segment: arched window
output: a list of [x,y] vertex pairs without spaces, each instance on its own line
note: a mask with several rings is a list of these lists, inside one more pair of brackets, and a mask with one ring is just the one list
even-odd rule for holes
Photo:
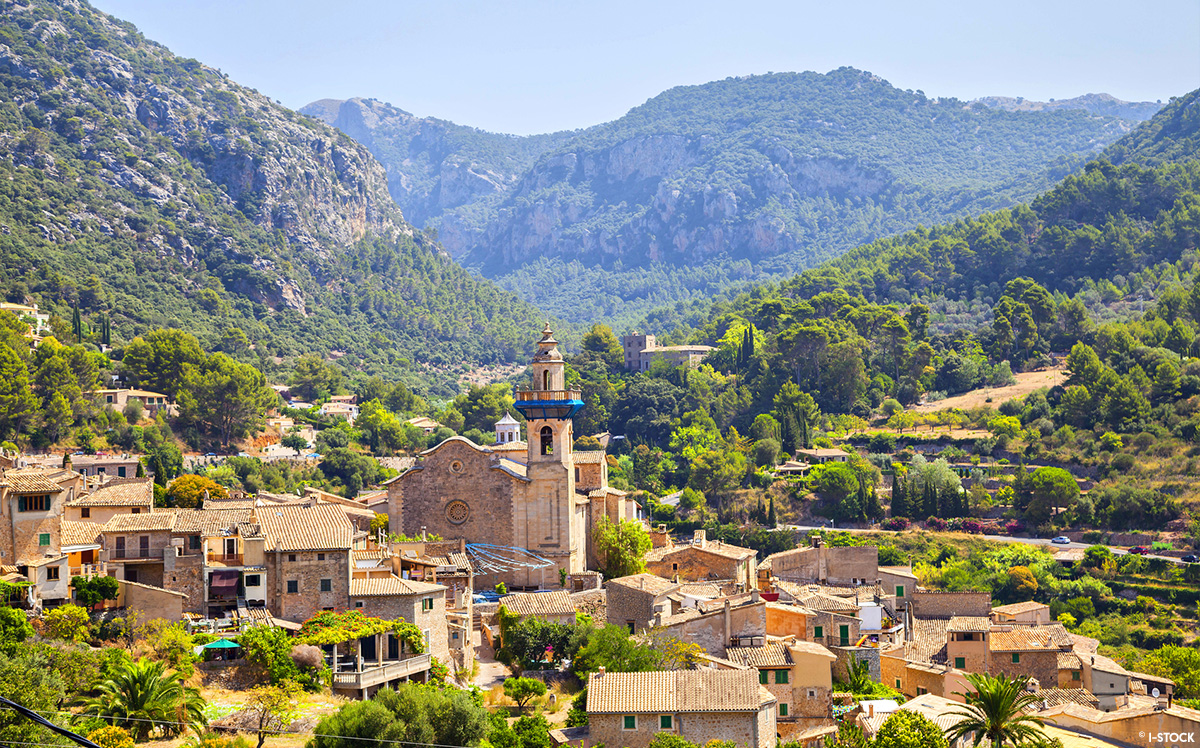
[[553,431],[551,427],[545,426],[540,430],[541,450],[541,455],[553,455]]
[[550,373],[547,369],[547,371],[543,371],[543,390],[548,390],[550,389],[549,385]]

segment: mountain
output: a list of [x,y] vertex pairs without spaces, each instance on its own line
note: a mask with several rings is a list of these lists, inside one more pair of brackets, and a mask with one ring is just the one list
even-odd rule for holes
[[[464,190],[452,191],[452,213],[437,213],[433,200],[421,200],[418,210],[464,264],[571,320],[602,318],[629,324],[653,306],[706,297],[750,281],[786,276],[880,236],[1013,204],[1037,193],[1134,127],[1131,121],[1075,108],[1016,112],[901,90],[866,72],[844,67],[826,74],[782,72],[669,89],[615,121],[580,131],[525,140],[485,134],[432,120],[419,120],[374,102],[339,105],[334,122],[372,149],[388,166],[391,183],[429,184],[432,173],[470,174],[482,197],[471,199]],[[466,150],[427,150],[415,132],[446,132],[495,147],[486,161]],[[335,110],[323,102],[307,110],[328,120]],[[393,112],[373,125],[365,113]],[[393,145],[390,130],[403,132]]]
[[454,257],[480,240],[486,222],[505,195],[542,154],[567,142],[570,132],[522,137],[491,133],[433,118],[422,118],[373,99],[354,98],[347,100],[324,99],[298,110],[332,125],[367,147],[387,169],[390,194],[410,221],[419,226],[436,225],[440,244]]
[[1105,158],[1116,164],[1129,162],[1151,165],[1180,161],[1196,158],[1200,151],[1200,89],[1179,97],[1175,97],[1150,121],[1105,150]]
[[[706,343],[719,338],[729,319],[740,317],[767,325],[756,310],[769,307],[773,318],[786,309],[837,308],[841,300],[856,296],[873,303],[906,305],[919,300],[931,306],[930,325],[944,332],[990,323],[988,306],[1002,295],[1009,280],[1026,277],[1054,292],[1084,293],[1090,306],[1111,303],[1131,294],[1153,298],[1161,288],[1194,275],[1195,254],[1200,244],[1200,158],[1190,145],[1200,137],[1200,117],[1195,116],[1200,90],[1176,98],[1151,119],[1113,145],[1102,156],[1026,204],[874,241],[778,284],[756,285],[733,300],[656,310],[644,323],[647,328]],[[1112,155],[1122,156],[1120,166],[1109,161]]]
[[1084,110],[1095,115],[1117,117],[1140,123],[1153,117],[1163,106],[1161,102],[1129,102],[1118,99],[1108,94],[1088,94],[1068,99],[1061,99],[1044,102],[1028,100],[1021,97],[1008,97],[998,96],[984,97],[974,100],[990,108],[1003,109],[1009,111],[1028,112],[1073,109]]
[[528,345],[530,320],[542,319],[540,311],[457,266],[434,242],[407,223],[389,194],[387,172],[366,148],[332,127],[284,108],[196,60],[180,58],[140,35],[135,28],[78,1],[0,0],[0,287],[10,300],[33,301],[68,318],[74,305],[93,323],[107,315],[117,337],[129,338],[158,326],[186,327],[210,345],[246,349],[267,369],[298,353],[313,351],[339,358],[348,369],[411,379],[472,362],[512,361]]

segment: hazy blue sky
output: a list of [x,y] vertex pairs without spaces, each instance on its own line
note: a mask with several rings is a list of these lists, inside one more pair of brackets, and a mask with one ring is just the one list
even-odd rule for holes
[[375,97],[419,115],[435,116],[490,130],[523,134],[589,126],[615,118],[669,87],[755,73],[812,70],[824,72],[844,65],[869,70],[901,88],[920,89],[930,96],[1010,95],[1042,100],[1103,91],[1128,100],[1164,100],[1200,86],[1200,0],[941,2],[708,2],[532,0],[528,2],[237,0],[93,0],[100,9],[136,24],[146,36],[228,73],[232,78],[296,108],[319,98]]

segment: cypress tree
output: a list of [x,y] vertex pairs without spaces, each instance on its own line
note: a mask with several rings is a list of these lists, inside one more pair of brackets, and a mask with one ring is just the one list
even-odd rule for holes
[[866,515],[869,520],[876,520],[882,518],[883,514],[883,510],[879,500],[878,494],[873,485],[868,486],[866,480],[859,481],[866,492],[866,496],[864,502],[864,510]]
[[810,449],[810,440],[809,425],[806,417],[800,417],[802,447],[805,449]]
[[769,506],[767,518],[767,525],[772,528],[777,526],[777,520],[774,495],[772,495],[769,500]]
[[746,349],[746,360],[748,364],[754,354],[754,327],[752,322],[748,328],[747,328],[745,333]]
[[904,479],[898,469],[893,478],[892,499],[890,508],[892,517],[910,517],[910,512],[907,499]]
[[924,485],[923,496],[922,509],[924,517],[938,516],[938,499],[936,490],[930,481],[926,480]]
[[73,310],[72,317],[72,331],[77,342],[82,342],[83,338],[82,320],[78,306],[76,305]]

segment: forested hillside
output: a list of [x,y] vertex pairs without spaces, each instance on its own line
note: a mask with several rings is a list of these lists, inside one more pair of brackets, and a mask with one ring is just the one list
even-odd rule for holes
[[523,354],[537,310],[458,267],[430,240],[408,225],[388,194],[385,171],[364,147],[332,128],[284,108],[197,61],[179,58],[140,35],[131,25],[103,15],[85,3],[2,0],[0,9],[0,284],[8,300],[37,303],[67,319],[78,307],[86,341],[107,323],[117,341],[160,326],[179,326],[197,334],[205,344],[248,358],[267,371],[302,351],[341,357],[344,367],[411,379],[436,376],[422,365],[450,368],[472,361],[505,362]]
[[[617,120],[574,133],[531,139],[507,138],[412,118],[375,102],[348,102],[339,108],[340,126],[367,145],[387,164],[392,184],[409,183],[446,203],[440,216],[432,200],[421,198],[420,209],[455,256],[524,296],[573,319],[635,323],[640,311],[686,299],[702,299],[748,281],[787,276],[865,242],[903,230],[1007,206],[1037,194],[1130,129],[1133,121],[1072,108],[1018,112],[898,89],[869,73],[845,67],[831,72],[769,74],[669,89]],[[316,105],[310,111],[329,119],[331,108]]]

